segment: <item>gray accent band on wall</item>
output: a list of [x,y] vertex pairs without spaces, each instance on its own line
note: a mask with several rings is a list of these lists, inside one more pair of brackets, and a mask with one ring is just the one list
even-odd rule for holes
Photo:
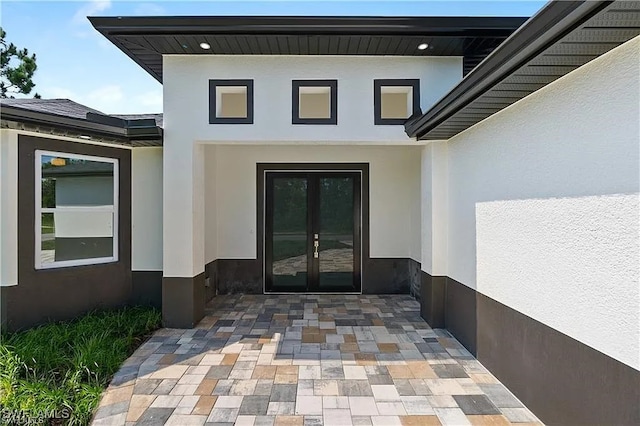
[[477,292],[478,325],[477,336],[477,358],[546,424],[614,425],[640,425],[640,372],[560,332]]
[[132,286],[131,305],[138,306],[151,306],[160,309],[162,308],[162,271],[132,271]]
[[446,277],[442,276],[433,276],[421,270],[421,276],[422,280],[420,294],[421,317],[433,328],[445,328],[445,301]]
[[[217,294],[263,294],[262,272],[262,262],[256,259],[218,259],[207,264],[206,269],[207,276],[210,280],[211,289],[207,289],[207,292],[211,292],[211,296],[207,296],[207,301]],[[370,258],[365,265],[369,278],[363,281],[363,294],[409,294],[411,287],[415,286],[416,275],[415,271],[420,269],[420,264],[413,259],[401,258]]]
[[459,283],[447,276],[445,292],[445,304],[444,311],[446,328],[476,357],[477,339],[477,326],[478,322],[477,311],[477,302],[476,298],[477,294],[475,290]]
[[173,328],[194,328],[204,315],[205,299],[205,274],[204,272],[194,277],[163,277],[162,286],[162,309],[163,323],[164,327]]
[[[486,367],[546,424],[610,424],[623,425],[640,424],[640,372],[554,329],[484,295],[448,277],[437,277],[445,279],[445,326]],[[423,283],[423,295],[434,283],[433,276],[430,282]],[[428,312],[427,300],[423,299],[421,312]],[[431,293],[437,293],[441,290],[431,288]]]
[[[5,304],[6,325],[8,330],[16,330],[31,327],[45,322],[70,319],[94,309],[116,308],[127,305],[130,301],[132,289],[131,274],[131,150],[79,143],[48,138],[18,135],[18,285],[2,288],[2,297]],[[34,228],[35,224],[35,150],[45,150],[119,159],[119,183],[118,234],[118,261],[101,264],[36,270],[34,264],[35,242]]]
[[218,259],[209,263],[206,268],[214,294],[236,294],[240,293],[249,294],[263,294],[262,263],[256,259]]
[[362,287],[362,294],[409,294],[412,280],[410,270],[410,262],[413,260],[406,258],[369,258],[363,260]]

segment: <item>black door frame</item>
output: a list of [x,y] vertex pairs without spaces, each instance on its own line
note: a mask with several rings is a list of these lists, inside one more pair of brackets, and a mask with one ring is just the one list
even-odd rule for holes
[[[354,205],[354,210],[359,210],[358,220],[360,225],[357,230],[359,230],[359,260],[354,271],[355,278],[355,290],[349,293],[362,294],[362,270],[369,257],[369,163],[257,163],[257,171],[257,256],[262,266],[263,288],[263,293],[281,293],[286,291],[271,292],[267,291],[266,258],[267,253],[265,249],[266,241],[266,179],[267,173],[282,173],[301,174],[318,172],[319,173],[337,174],[343,172],[360,173],[360,201],[359,206]],[[327,289],[322,293],[332,293],[331,289]],[[309,266],[318,262],[308,262]],[[308,293],[313,293],[317,291],[309,290]],[[308,253],[310,256],[312,251],[308,249]]]

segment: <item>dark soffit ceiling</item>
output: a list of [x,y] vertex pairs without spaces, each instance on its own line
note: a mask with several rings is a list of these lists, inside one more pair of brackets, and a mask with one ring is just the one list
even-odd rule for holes
[[[171,16],[167,17],[88,17],[96,29],[155,78],[162,83],[162,54],[189,54],[206,55],[210,54],[275,55],[385,55],[408,56],[464,56],[464,73],[468,72],[527,20],[522,17],[316,17],[196,16],[192,17]],[[425,42],[430,46],[425,50],[418,50],[417,45]],[[209,43],[211,50],[203,50],[200,46],[202,42]]]

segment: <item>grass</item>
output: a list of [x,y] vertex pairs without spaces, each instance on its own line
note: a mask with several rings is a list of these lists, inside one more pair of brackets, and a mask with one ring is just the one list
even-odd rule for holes
[[54,214],[52,213],[45,213],[41,214],[41,233],[44,234],[55,233],[55,227]]
[[42,241],[41,244],[41,250],[55,250],[55,239],[51,239],[53,240]]
[[[48,324],[26,331],[2,336],[0,343],[0,407],[3,414],[24,416],[15,424],[54,424],[85,425],[89,423],[103,391],[126,358],[146,339],[149,334],[161,325],[161,313],[155,309],[136,307],[111,311],[93,312],[75,321]],[[49,421],[53,417],[62,417],[62,420]]]

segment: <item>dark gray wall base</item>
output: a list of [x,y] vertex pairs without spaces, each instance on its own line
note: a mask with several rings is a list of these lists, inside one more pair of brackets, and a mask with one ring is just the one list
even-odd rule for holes
[[572,338],[496,301],[478,293],[477,301],[478,315],[478,359],[488,368],[546,424],[596,424],[635,425],[640,424],[640,372]]
[[7,327],[7,306],[6,287],[0,286],[0,332],[4,332]]
[[416,299],[416,300],[420,301],[421,297],[421,291],[422,277],[421,264],[413,259],[408,259],[409,272],[410,278],[410,295]]
[[217,278],[218,274],[217,269],[217,261],[212,261],[205,265],[205,294],[206,302],[208,302],[217,295]]
[[505,385],[546,424],[581,425],[611,424],[620,425],[640,424],[640,410],[637,405],[640,400],[640,372],[570,337],[476,291],[448,277],[446,283],[445,324],[447,329],[462,343]]
[[160,309],[162,308],[162,271],[132,271],[132,288],[131,305],[150,306]]
[[409,294],[410,292],[412,278],[409,263],[415,261],[405,258],[371,258],[363,260],[362,286],[362,294]]
[[473,289],[447,277],[446,281],[445,300],[445,306],[444,310],[446,327],[475,357],[477,345],[476,337],[477,327],[477,312],[476,291]]
[[[263,270],[262,263],[255,259],[218,259],[206,265],[205,269],[212,288],[206,290],[212,293],[208,300],[216,294],[263,294]],[[402,258],[372,258],[364,261],[363,276],[363,285],[362,292],[366,294],[409,294],[412,286],[417,287],[414,283],[419,277],[420,264],[412,259]]]
[[446,277],[442,276],[433,276],[421,270],[421,277],[422,279],[420,301],[421,311],[421,317],[433,328],[445,328],[445,303]]
[[211,296],[218,294],[262,294],[263,290],[262,265],[260,261],[255,259],[218,259],[207,264],[206,270],[211,284]]
[[204,317],[205,297],[205,274],[204,272],[194,277],[163,277],[162,286],[162,303],[163,325],[169,328],[193,328]]

